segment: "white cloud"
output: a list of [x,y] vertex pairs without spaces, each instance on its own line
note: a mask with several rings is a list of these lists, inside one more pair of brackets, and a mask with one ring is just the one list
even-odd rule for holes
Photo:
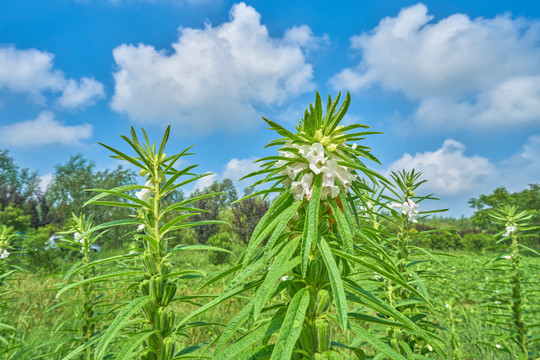
[[192,191],[196,190],[202,190],[207,187],[211,185],[213,182],[217,180],[217,174],[213,173],[210,173],[210,174],[197,180],[194,185]]
[[61,97],[57,101],[60,106],[73,109],[86,105],[92,105],[95,103],[96,99],[104,97],[104,87],[102,83],[90,78],[82,77],[79,85],[75,80],[71,79],[67,81]]
[[415,170],[423,173],[422,178],[429,181],[422,186],[423,191],[436,193],[434,195],[457,195],[464,192],[467,193],[481,188],[483,183],[487,177],[494,175],[496,171],[495,166],[487,159],[478,155],[470,156],[464,155],[465,149],[465,145],[457,141],[450,139],[446,139],[441,148],[433,152],[429,151],[422,153],[417,153],[413,156],[407,153],[401,158],[390,165],[389,170],[398,171],[402,169],[409,170],[415,169]]
[[62,125],[54,116],[51,112],[45,111],[40,113],[36,119],[24,121],[7,125],[0,127],[0,142],[2,145],[26,148],[52,144],[57,143],[72,146],[79,145],[81,141],[92,137],[93,126],[89,124],[84,124],[73,126]]
[[329,81],[336,87],[357,90],[376,84],[387,90],[403,92],[407,97],[420,101],[414,118],[422,125],[434,129],[449,128],[477,128],[510,126],[540,122],[540,22],[521,19],[513,19],[507,14],[490,19],[481,18],[471,19],[463,14],[455,14],[435,22],[422,3],[401,10],[397,16],[384,18],[374,30],[352,38],[350,47],[362,53],[362,61],[355,67],[345,69]]
[[[223,178],[228,178],[236,182],[240,181],[241,178],[253,172],[260,170],[260,164],[253,162],[257,159],[253,157],[249,159],[238,159],[234,158],[229,161],[226,165],[223,174]],[[246,181],[250,183],[254,180],[251,178],[241,182],[246,186],[250,185],[245,183]]]
[[72,79],[67,79],[62,71],[54,68],[54,54],[34,49],[20,50],[12,46],[0,46],[0,90],[4,89],[11,92],[28,94],[35,102],[44,103],[46,99],[44,93],[61,93],[58,104],[63,107],[74,108],[92,104],[95,100],[104,96],[103,85],[95,80],[87,78],[81,78],[80,83]]
[[228,178],[232,180],[237,189],[239,195],[243,195],[243,190],[260,178],[253,177],[240,181],[241,178],[253,172],[260,170],[259,163],[253,163],[257,159],[254,157],[247,159],[240,159],[234,158],[228,161],[224,167],[222,172],[218,173],[214,173],[198,180],[193,187],[193,190],[201,190],[210,185],[215,181],[221,181]]
[[262,105],[281,105],[291,97],[314,89],[312,65],[306,62],[304,50],[312,43],[320,43],[307,27],[289,29],[283,39],[271,38],[266,27],[260,23],[260,15],[250,6],[241,3],[233,6],[230,15],[230,21],[215,27],[207,24],[204,29],[181,28],[178,40],[172,44],[172,51],[156,50],[153,46],[142,44],[136,46],[124,44],[114,49],[113,54],[119,70],[115,73],[115,92],[111,105],[113,110],[125,113],[138,122],[175,122],[179,131],[206,133],[218,130],[235,131],[245,131],[261,123],[255,107]]

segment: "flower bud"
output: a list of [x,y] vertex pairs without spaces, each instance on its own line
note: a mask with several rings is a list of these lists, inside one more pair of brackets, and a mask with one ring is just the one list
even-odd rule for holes
[[149,301],[151,302],[146,303],[142,308],[145,315],[148,320],[154,319],[155,315],[156,307],[154,301]]
[[154,257],[153,254],[149,253],[150,252],[146,252],[142,255],[142,259],[143,265],[146,271],[149,275],[154,275],[158,273],[158,270],[156,262]]
[[301,330],[301,331],[299,339],[300,341],[301,346],[303,350],[310,354],[314,354],[314,349],[313,336],[311,328],[307,327],[306,327]]
[[163,306],[167,306],[168,305],[173,301],[177,290],[177,286],[173,283],[168,283],[164,285],[164,290],[161,302]]
[[169,360],[173,358],[175,352],[176,342],[173,338],[168,337],[164,339],[163,340],[160,350],[159,360]]
[[320,289],[317,295],[317,298],[315,310],[316,314],[319,315],[324,314],[328,309],[332,303],[332,298],[330,292],[329,292],[325,289]]
[[331,326],[326,318],[319,318],[314,322],[313,329],[315,344],[317,352],[324,352],[330,349],[331,343]]
[[148,172],[146,169],[141,169],[139,173],[140,175],[140,176],[144,177]]
[[172,264],[166,262],[162,264],[161,269],[161,274],[164,276],[170,274],[172,272],[173,268]]
[[160,303],[162,298],[163,292],[163,284],[161,276],[157,275],[155,275],[150,278],[149,285],[149,290],[150,294],[156,303]]
[[141,360],[157,360],[157,357],[155,353],[149,350],[143,350],[143,351],[139,356]]
[[142,295],[145,296],[149,295],[149,282],[148,280],[144,280],[139,284],[139,288]]

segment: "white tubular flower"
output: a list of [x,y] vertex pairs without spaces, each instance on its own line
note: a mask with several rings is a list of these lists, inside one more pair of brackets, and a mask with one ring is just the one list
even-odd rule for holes
[[287,165],[286,172],[287,174],[291,180],[295,180],[299,173],[307,169],[307,164],[298,162],[295,162],[288,166]]
[[0,249],[0,259],[4,259],[8,257],[9,255],[9,251]]
[[516,226],[510,225],[512,226],[507,226],[506,229],[506,233],[502,236],[511,236],[509,235],[517,229]]
[[[138,198],[143,201],[147,201],[150,196],[151,196],[152,192],[150,189],[146,188],[142,189],[136,193],[137,198]],[[152,182],[151,181],[147,181],[144,186],[148,187],[152,186]]]
[[503,347],[499,344],[494,345],[497,346],[495,347],[499,349]]
[[512,257],[509,255],[506,255],[502,256],[503,259],[510,260]]
[[339,180],[343,187],[347,188],[351,185],[355,178],[354,174],[350,173],[348,168],[344,167],[345,166],[338,165],[336,171],[336,176],[338,180]]
[[295,200],[299,200],[305,197],[308,201],[311,197],[313,178],[313,173],[306,173],[300,181],[293,181],[291,185],[291,193]]
[[395,208],[399,210],[401,210],[402,206],[402,204],[393,202],[394,203],[388,203],[388,204],[391,208]]
[[357,143],[353,143],[351,147],[351,149],[355,150],[357,147],[358,146]]
[[286,274],[284,277],[283,275],[280,279],[280,281],[287,281],[288,280],[288,276]]
[[410,199],[408,199],[408,201],[403,203],[401,207],[401,212],[406,215],[408,216],[408,220],[413,222],[415,223],[417,222],[416,218],[419,213],[417,209],[418,208],[418,204],[414,203],[415,202]]
[[137,231],[141,231],[144,230],[145,226],[144,224],[139,224],[141,225],[138,225]]
[[304,156],[309,162],[309,168],[316,174],[320,174],[326,162],[327,158],[324,153],[324,148],[322,144],[318,143],[314,143],[311,148],[308,154]]

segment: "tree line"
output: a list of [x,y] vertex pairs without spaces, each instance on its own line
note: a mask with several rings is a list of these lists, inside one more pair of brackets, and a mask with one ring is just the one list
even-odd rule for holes
[[[90,205],[83,208],[83,204],[95,194],[88,189],[108,189],[136,183],[139,177],[133,170],[119,165],[115,169],[97,170],[94,162],[79,154],[73,155],[66,163],[57,165],[52,180],[44,190],[41,184],[41,179],[37,172],[17,166],[7,150],[0,150],[0,224],[13,227],[23,236],[23,243],[37,251],[42,247],[46,247],[46,242],[52,234],[61,231],[66,225],[73,214],[92,214],[97,224],[128,217],[130,209]],[[238,191],[230,179],[214,182],[205,188],[196,190],[187,195],[180,191],[169,194],[167,201],[174,203],[189,197],[196,198],[209,193],[219,194],[196,201],[192,205],[205,211],[195,216],[192,220],[222,220],[232,225],[227,226],[215,224],[197,227],[176,234],[177,241],[208,244],[229,248],[235,242],[246,244],[256,224],[269,207],[269,201],[256,197],[235,203],[239,198]],[[491,235],[498,231],[490,216],[493,209],[503,204],[513,204],[524,210],[532,210],[534,225],[540,225],[540,184],[530,184],[528,189],[513,193],[501,186],[491,193],[470,199],[468,204],[476,210],[470,218],[435,217],[417,224],[417,230],[444,229],[423,246],[444,250],[458,249],[479,250],[490,245]],[[128,230],[117,227],[110,230],[101,240],[101,245],[110,248],[121,248]],[[534,247],[539,247],[539,236],[531,240]],[[250,189],[246,189],[244,195],[250,194]]]

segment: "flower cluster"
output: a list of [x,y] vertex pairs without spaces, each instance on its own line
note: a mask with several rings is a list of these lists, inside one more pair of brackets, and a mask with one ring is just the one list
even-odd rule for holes
[[510,225],[512,226],[507,226],[506,229],[506,233],[502,236],[511,236],[509,235],[517,229],[516,226]]
[[9,255],[9,250],[8,252],[5,248],[4,250],[0,249],[0,259],[4,259],[8,257]]
[[[311,145],[297,145],[288,140],[282,149],[279,150],[279,156],[289,158],[292,160],[280,160],[275,163],[275,166],[283,169],[279,174],[288,176],[284,181],[285,186],[291,186],[291,193],[296,201],[304,198],[308,200],[311,198],[313,182],[316,175],[322,174],[322,187],[321,200],[325,200],[329,195],[332,199],[339,195],[340,190],[335,181],[337,179],[346,193],[356,177],[349,168],[338,164],[336,159],[326,156],[322,143],[315,143]],[[286,149],[292,148],[297,150],[297,153]],[[297,178],[303,172],[302,176],[298,181]]]
[[408,216],[408,220],[413,222],[415,223],[417,222],[416,217],[417,217],[419,213],[417,209],[418,209],[418,204],[414,203],[414,201],[410,199],[407,200],[407,201],[402,204],[396,203],[392,203],[390,206],[399,210],[404,214]]

